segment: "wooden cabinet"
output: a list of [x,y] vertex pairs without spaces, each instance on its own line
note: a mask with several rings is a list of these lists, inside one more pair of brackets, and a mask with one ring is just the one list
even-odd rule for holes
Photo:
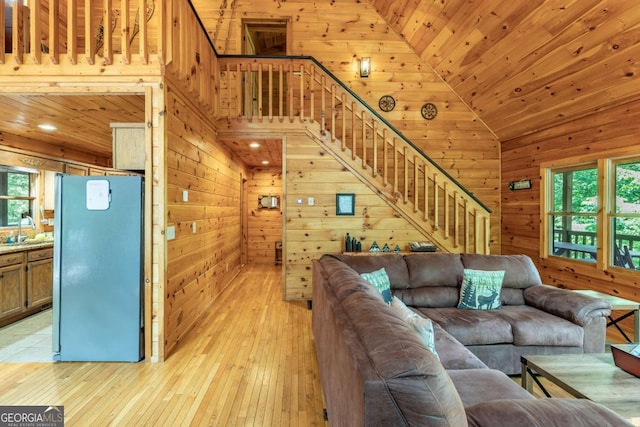
[[52,302],[53,280],[53,247],[45,247],[0,255],[0,326],[13,322],[36,312]]
[[0,319],[13,316],[19,314],[25,310],[24,287],[24,252],[19,252],[0,256]]
[[27,294],[27,308],[40,307],[52,302],[52,290],[53,270],[52,263],[53,249],[52,248],[30,251],[27,255],[28,259],[27,268],[27,284],[26,288]]
[[65,164],[65,173],[73,175],[79,175],[84,176],[88,175],[89,171],[89,168],[85,166],[73,164]]
[[117,169],[141,171],[145,169],[145,127],[144,123],[111,123],[113,143],[113,167]]

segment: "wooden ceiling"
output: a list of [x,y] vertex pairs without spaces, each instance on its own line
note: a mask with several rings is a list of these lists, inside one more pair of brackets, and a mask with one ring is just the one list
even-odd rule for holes
[[[3,139],[10,139],[9,133],[28,140],[46,143],[57,147],[81,151],[110,159],[112,150],[111,123],[140,123],[144,121],[144,95],[109,96],[83,95],[78,96],[56,95],[11,95],[5,94],[0,96],[0,130]],[[38,125],[53,125],[57,130],[48,131],[38,128]]]
[[[504,141],[592,114],[637,98],[640,88],[638,64],[640,57],[640,3],[635,0],[537,0],[523,1],[501,0],[368,0],[392,29],[403,37],[419,56],[442,77],[464,102],[469,105],[497,136]],[[69,146],[104,156],[110,156],[111,144],[109,122],[142,122],[144,101],[142,96],[87,96],[1,95],[0,100],[0,137],[8,133],[61,146]],[[267,140],[263,146],[269,147],[261,157],[253,151],[243,151],[249,141],[228,141],[228,145],[244,159],[254,159],[259,167],[264,158],[279,167],[281,143]],[[220,2],[193,1],[200,16],[219,16]],[[41,131],[36,126],[44,120],[56,126],[59,130],[53,133]],[[345,1],[341,8],[352,8],[356,16],[363,3]],[[216,20],[203,19],[204,26],[215,27]],[[212,35],[216,28],[206,28]]]
[[430,65],[479,116],[502,141],[558,125],[636,99],[640,89],[639,66],[640,56],[640,3],[636,0],[530,0],[524,1],[502,0],[369,0],[390,26],[406,40],[423,60]]

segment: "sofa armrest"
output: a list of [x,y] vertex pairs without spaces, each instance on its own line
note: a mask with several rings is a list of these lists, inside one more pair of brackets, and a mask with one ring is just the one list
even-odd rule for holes
[[614,412],[603,406],[586,399],[553,398],[531,400],[509,399],[489,401],[478,404],[466,409],[468,424],[471,427],[525,426],[563,427],[579,425],[583,427],[620,426],[633,426],[630,423]]
[[585,326],[593,319],[599,317],[605,317],[611,314],[611,306],[607,301],[567,290],[543,285],[537,285],[525,289],[523,293],[525,304],[532,306],[549,313],[561,317],[581,326]]

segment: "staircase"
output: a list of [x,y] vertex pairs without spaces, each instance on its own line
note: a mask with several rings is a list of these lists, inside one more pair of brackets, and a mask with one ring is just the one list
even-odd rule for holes
[[374,191],[404,218],[426,234],[442,251],[458,253],[465,252],[489,254],[490,230],[490,212],[485,206],[378,114],[320,64],[311,57],[290,57],[226,56],[218,56],[220,91],[218,117],[225,117],[229,127],[247,131],[251,129],[304,132]]

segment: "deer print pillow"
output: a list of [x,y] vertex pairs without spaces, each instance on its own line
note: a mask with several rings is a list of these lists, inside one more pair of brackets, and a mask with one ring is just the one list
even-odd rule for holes
[[462,309],[491,310],[502,308],[500,296],[505,271],[487,271],[468,269],[464,269],[463,278],[460,293],[459,302],[457,307]]

